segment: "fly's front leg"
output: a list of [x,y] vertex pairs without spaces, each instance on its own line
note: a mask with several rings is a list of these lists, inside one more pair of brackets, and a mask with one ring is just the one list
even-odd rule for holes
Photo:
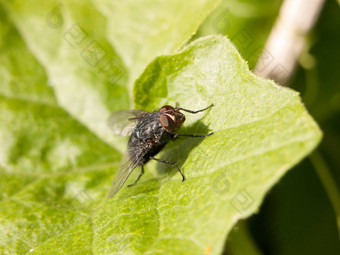
[[211,105],[203,109],[195,111],[190,110],[182,108],[177,108],[177,105],[176,108],[178,110],[179,110],[194,114],[207,110],[215,105],[213,104],[211,104]]
[[[198,135],[194,134],[173,134],[173,135],[172,139],[174,140],[178,138],[179,137],[190,137],[194,138],[207,137],[214,134],[212,131],[211,133],[207,134]],[[182,108],[178,108],[176,104],[176,109],[179,110],[187,112],[194,114],[207,110],[214,106],[214,104],[211,104],[211,105],[203,109],[195,111],[190,110]]]
[[179,137],[189,137],[193,138],[206,137],[210,136],[214,134],[212,131],[211,133],[207,134],[198,135],[192,134],[174,134],[173,139],[174,140],[178,138]]

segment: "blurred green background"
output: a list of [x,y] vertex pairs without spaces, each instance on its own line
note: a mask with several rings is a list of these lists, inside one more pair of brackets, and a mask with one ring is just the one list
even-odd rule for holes
[[[273,189],[267,196],[258,213],[247,220],[236,225],[226,244],[225,254],[263,253],[268,254],[340,254],[339,229],[336,212],[327,192],[331,187],[330,183],[321,181],[323,176],[329,172],[339,191],[340,184],[340,75],[338,62],[340,58],[340,11],[339,4],[335,1],[327,0],[324,5],[318,21],[308,37],[308,45],[289,84],[291,88],[300,92],[306,108],[319,124],[324,133],[324,137],[316,153],[305,159],[290,171]],[[250,68],[254,67],[277,16],[282,2],[277,0],[253,1],[248,0],[230,1],[225,0],[209,17],[199,30],[193,39],[210,34],[224,34],[230,38],[249,64]],[[248,236],[244,235],[248,228]]]

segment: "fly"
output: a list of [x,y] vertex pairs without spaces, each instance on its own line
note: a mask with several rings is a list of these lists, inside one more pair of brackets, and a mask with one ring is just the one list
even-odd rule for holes
[[147,112],[139,110],[125,110],[116,112],[111,115],[108,121],[109,125],[117,135],[130,136],[128,143],[127,153],[123,157],[121,164],[114,178],[109,197],[114,196],[121,188],[132,172],[137,166],[141,166],[141,171],[134,183],[127,186],[130,187],[135,185],[144,173],[144,165],[150,160],[154,160],[163,163],[171,165],[176,168],[182,177],[182,182],[186,178],[174,162],[156,158],[154,156],[163,149],[166,144],[171,140],[175,140],[179,137],[206,137],[212,135],[213,133],[200,135],[182,134],[173,133],[180,128],[185,120],[185,115],[180,111],[182,111],[194,114],[204,111],[214,106],[212,103],[210,106],[200,110],[194,111],[182,108],[176,106],[175,108],[169,105],[162,106],[159,111]]

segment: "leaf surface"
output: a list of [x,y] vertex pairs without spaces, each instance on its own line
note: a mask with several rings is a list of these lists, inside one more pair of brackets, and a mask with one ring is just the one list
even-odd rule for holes
[[[178,54],[160,57],[151,63],[135,84],[136,107],[148,110],[154,109],[163,104],[180,102],[182,107],[190,109],[199,109],[213,102],[216,106],[207,112],[196,115],[187,115],[186,127],[180,130],[184,133],[206,133],[210,130],[215,131],[214,135],[205,139],[182,139],[169,144],[160,157],[177,163],[187,177],[186,181],[182,184],[180,175],[171,167],[152,162],[148,163],[146,173],[137,185],[128,189],[124,187],[112,200],[105,201],[98,210],[90,216],[93,231],[92,251],[97,254],[106,254],[112,252],[128,254],[172,254],[203,253],[219,254],[222,250],[225,238],[237,220],[249,216],[257,210],[266,193],[288,169],[314,148],[320,139],[321,134],[317,126],[305,110],[296,92],[276,85],[272,82],[253,75],[230,42],[221,36],[200,39]],[[65,242],[65,236],[60,236],[51,239],[36,250],[43,253],[60,242]],[[77,228],[66,232],[76,239],[79,235]],[[135,171],[128,181],[130,184],[137,176],[139,171]],[[62,251],[68,251],[69,247]]]
[[[232,44],[225,37],[213,36],[198,40],[176,54],[157,57],[150,63],[134,85],[135,108],[151,111],[164,105],[179,102],[182,107],[195,110],[214,104],[212,109],[196,115],[186,114],[187,120],[180,132],[197,134],[213,131],[214,135],[204,139],[181,138],[169,144],[158,157],[176,162],[188,179],[183,183],[178,172],[169,166],[153,162],[146,164],[146,173],[137,185],[129,189],[125,187],[112,199],[106,198],[114,171],[118,167],[123,144],[106,128],[106,117],[112,111],[128,106],[128,74],[142,72],[142,66],[161,53],[159,44],[153,52],[149,46],[147,57],[140,59],[135,71],[121,63],[133,58],[125,54],[129,47],[112,46],[112,41],[106,37],[106,21],[113,25],[98,3],[70,1],[59,6],[51,2],[17,2],[4,4],[14,25],[2,16],[1,72],[0,105],[0,137],[2,141],[0,151],[1,192],[0,201],[0,253],[15,254],[27,253],[44,254],[54,252],[60,254],[106,254],[111,253],[144,254],[220,254],[229,231],[238,219],[247,217],[256,211],[266,193],[286,171],[314,148],[321,138],[321,132],[303,106],[297,93],[253,75]],[[96,59],[85,51],[94,39],[122,68],[113,73],[121,78],[112,84],[108,73],[100,73],[100,65],[90,66]],[[75,48],[66,40],[81,34],[85,30],[87,43]],[[186,40],[185,34],[171,46],[167,45],[165,53],[172,51]],[[55,15],[54,11],[60,12],[64,20],[58,28],[58,20],[48,20],[49,14]],[[132,183],[139,173],[136,169],[127,182]],[[43,37],[40,29],[43,21],[48,23]],[[23,63],[30,63],[32,74],[28,71]],[[80,30],[69,31],[78,22]],[[14,50],[10,50],[10,42],[15,44]]]

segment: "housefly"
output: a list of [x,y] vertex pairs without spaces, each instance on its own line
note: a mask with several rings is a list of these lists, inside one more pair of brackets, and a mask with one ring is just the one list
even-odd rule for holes
[[120,189],[133,171],[137,166],[141,166],[141,171],[134,183],[127,186],[129,187],[135,185],[144,173],[144,165],[150,160],[154,160],[163,163],[171,165],[176,168],[182,177],[183,182],[185,179],[184,175],[175,163],[166,160],[155,158],[154,156],[163,149],[166,144],[171,140],[175,140],[179,137],[206,137],[212,135],[212,133],[202,135],[180,134],[175,133],[176,130],[180,128],[185,120],[185,115],[180,111],[182,111],[194,114],[201,112],[213,107],[213,104],[201,110],[194,111],[178,107],[174,107],[167,105],[161,107],[159,111],[148,112],[140,110],[125,110],[116,112],[111,115],[108,121],[109,126],[111,127],[115,134],[126,136],[130,136],[128,143],[127,153],[123,157],[121,164],[114,178],[109,197],[114,196]]

